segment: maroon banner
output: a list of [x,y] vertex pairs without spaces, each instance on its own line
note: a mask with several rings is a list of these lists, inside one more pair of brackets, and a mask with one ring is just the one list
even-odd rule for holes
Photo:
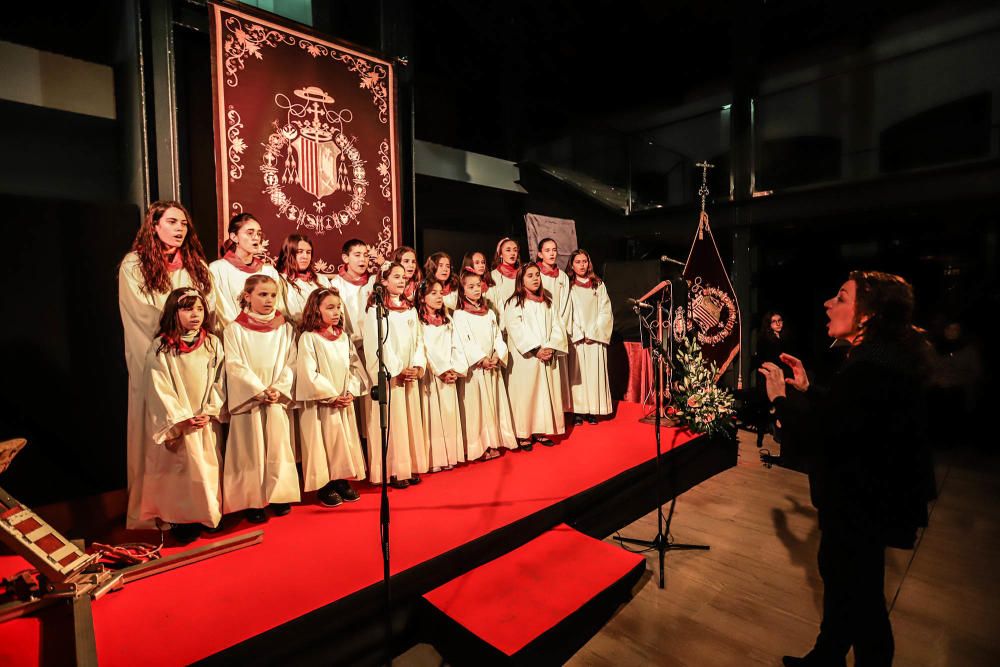
[[[684,320],[687,331],[696,333],[705,360],[717,364],[719,377],[729,366],[739,351],[741,338],[741,317],[736,295],[712,234],[707,213],[701,212],[698,229],[692,244],[683,273],[684,278],[689,286],[689,298],[687,314]],[[680,313],[674,313],[674,336],[685,328],[680,326]]]
[[315,268],[322,273],[334,273],[339,265],[343,241],[357,236],[385,256],[398,244],[400,224],[399,177],[396,125],[394,68],[389,61],[243,11],[210,3],[215,135],[220,241],[225,238],[229,219],[236,213],[249,212],[262,224],[269,257],[276,260],[282,238],[291,233],[307,234],[313,239]]

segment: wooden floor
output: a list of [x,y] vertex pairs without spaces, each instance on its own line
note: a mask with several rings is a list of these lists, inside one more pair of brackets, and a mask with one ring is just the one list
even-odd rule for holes
[[[659,590],[655,576],[644,576],[631,600],[567,664],[577,666],[649,665],[714,667],[781,664],[782,654],[802,654],[812,646],[820,619],[821,587],[815,560],[818,538],[815,512],[809,503],[807,478],[800,473],[776,467],[767,470],[760,464],[753,434],[740,432],[740,464],[682,495],[677,503],[672,532],[675,542],[711,544],[711,552],[672,552],[667,555],[666,589]],[[933,506],[930,523],[914,551],[888,550],[886,589],[896,641],[896,666],[1000,666],[1000,513],[1000,456],[957,451],[938,454],[939,499]],[[404,667],[435,667],[445,664],[432,646],[418,645],[393,662]],[[657,528],[654,512],[621,531],[625,535],[651,538]],[[657,570],[655,553],[647,556],[649,572]],[[769,438],[764,448],[778,449]]]

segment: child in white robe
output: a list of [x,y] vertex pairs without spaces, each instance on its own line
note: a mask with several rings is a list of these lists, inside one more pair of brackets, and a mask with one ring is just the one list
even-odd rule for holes
[[425,262],[424,275],[426,280],[437,280],[442,286],[442,294],[444,306],[451,312],[456,311],[458,304],[458,280],[457,275],[453,270],[451,258],[447,253],[437,252],[430,255]]
[[[386,472],[391,486],[400,490],[421,482],[419,474],[429,470],[427,446],[424,439],[419,381],[425,366],[423,343],[417,314],[411,303],[404,296],[407,280],[403,266],[397,262],[385,262],[377,275],[387,311],[382,320],[383,361],[387,376],[388,408],[388,439],[386,451]],[[369,461],[369,480],[376,484],[382,483],[382,439],[378,399],[370,394],[366,397]],[[364,329],[364,359],[374,392],[378,387],[379,358],[377,353],[379,341],[377,295],[370,296]]]
[[330,507],[358,500],[359,496],[348,480],[363,480],[366,476],[365,462],[354,411],[354,398],[361,394],[362,382],[359,376],[360,364],[353,344],[341,326],[341,299],[334,288],[320,288],[311,293],[305,305],[299,332],[296,372],[295,396],[300,405],[298,413],[301,441],[303,487],[305,491],[317,491],[317,498],[321,504]]
[[342,260],[344,264],[340,268],[337,275],[331,279],[331,286],[337,289],[343,304],[344,328],[360,351],[363,338],[363,327],[366,317],[367,305],[374,283],[373,275],[369,271],[369,247],[360,239],[351,239],[344,243],[342,250]]
[[418,261],[416,252],[413,248],[406,246],[400,246],[395,248],[390,257],[390,261],[398,263],[404,268],[405,274],[406,284],[403,295],[411,304],[415,304],[415,294],[417,286],[423,278],[422,273],[418,265]]
[[493,268],[490,274],[493,286],[487,295],[498,307],[501,318],[500,323],[501,329],[504,330],[503,314],[506,302],[513,294],[515,289],[517,272],[521,264],[519,246],[515,240],[505,237],[498,243],[497,248],[492,264]]
[[212,322],[205,297],[195,288],[182,288],[172,291],[166,302],[158,333],[148,351],[145,371],[147,436],[139,520],[154,521],[162,527],[169,525],[175,538],[183,544],[195,539],[204,527],[212,529],[218,526],[222,517],[221,504],[222,439],[220,417],[225,399],[224,353],[221,341],[211,332]]
[[457,345],[453,323],[444,304],[443,290],[440,282],[433,277],[424,280],[418,287],[416,296],[427,365],[421,384],[423,425],[431,472],[448,469],[466,460],[457,382],[468,370],[464,355]]
[[567,266],[567,272],[573,276],[569,290],[572,302],[573,318],[569,363],[574,381],[572,385],[574,424],[581,425],[585,417],[589,424],[596,424],[596,417],[612,414],[612,404],[608,376],[607,351],[613,328],[613,316],[611,304],[604,282],[595,274],[589,253],[581,248],[571,253]]
[[[551,293],[552,306],[560,320],[563,330],[567,336],[566,346],[568,350],[569,341],[568,337],[573,328],[573,312],[569,289],[569,275],[557,267],[558,249],[556,241],[550,238],[544,238],[538,244],[537,266],[541,272],[542,286]],[[571,386],[578,381],[572,374],[574,369],[568,367],[565,358],[556,360],[561,365],[560,374],[563,409],[567,412],[573,411]]]
[[[233,217],[228,228],[228,238],[220,250],[221,258],[212,262],[209,267],[216,295],[217,323],[220,329],[227,327],[241,313],[240,299],[247,280],[252,275],[261,274],[271,276],[280,287],[280,280],[277,270],[270,264],[263,261],[259,256],[263,251],[263,237],[260,223],[250,213],[242,213]],[[276,307],[279,311],[284,309],[281,292],[279,292]]]
[[293,328],[275,307],[278,292],[277,281],[267,275],[254,275],[247,279],[240,301],[242,311],[224,331],[228,401],[231,417],[224,464],[223,487],[224,514],[244,510],[248,521],[258,524],[267,520],[264,508],[270,506],[275,515],[281,516],[290,512],[290,503],[300,501],[299,481],[296,467],[289,412],[293,399],[293,385],[296,350]]
[[[487,459],[499,456],[499,448],[518,449],[518,443],[515,435],[503,369],[508,362],[508,351],[494,311],[482,293],[483,288],[480,276],[473,271],[463,270],[460,276],[460,308],[453,316],[457,339],[464,355],[468,370],[465,380],[459,382],[459,395],[462,407],[467,459],[471,461],[483,457]],[[524,450],[531,450],[531,442],[523,445]]]
[[145,432],[145,370],[146,356],[152,340],[158,329],[166,299],[173,290],[183,287],[194,287],[206,295],[209,312],[215,310],[215,294],[205,257],[190,216],[183,205],[174,201],[157,201],[150,206],[138,231],[131,250],[122,260],[118,273],[119,308],[123,327],[125,359],[128,372],[127,472],[128,504],[126,527],[130,529],[155,528],[152,521],[139,521],[139,510],[142,498],[142,482],[147,436]]
[[496,300],[495,286],[487,262],[486,255],[480,251],[469,251],[463,257],[462,264],[458,271],[459,279],[466,272],[472,272],[480,278],[482,295],[496,316],[498,323],[502,322],[502,315],[503,305]]
[[562,434],[565,430],[559,359],[567,353],[567,338],[550,293],[542,285],[540,269],[534,264],[526,264],[518,271],[518,283],[514,294],[506,305],[507,340],[512,360],[509,378],[509,391],[516,435],[521,442],[529,439],[546,446],[555,444],[545,434]]
[[302,319],[302,315],[307,299],[314,290],[331,286],[328,278],[316,272],[313,266],[313,242],[308,236],[300,234],[290,234],[284,240],[275,268],[281,277],[281,291],[284,297],[284,308],[283,313],[294,326],[298,326]]

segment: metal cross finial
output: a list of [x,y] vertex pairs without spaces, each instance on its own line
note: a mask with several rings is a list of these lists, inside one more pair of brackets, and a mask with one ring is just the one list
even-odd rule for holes
[[707,161],[696,163],[696,166],[702,168],[702,182],[698,192],[701,204],[701,211],[703,214],[706,210],[706,201],[710,191],[707,184],[707,170],[716,166],[707,162]]

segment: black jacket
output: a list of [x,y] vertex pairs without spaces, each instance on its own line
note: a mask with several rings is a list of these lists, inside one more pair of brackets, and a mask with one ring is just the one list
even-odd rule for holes
[[775,402],[780,418],[794,421],[807,440],[801,444],[807,457],[812,501],[819,513],[820,528],[825,531],[835,530],[895,547],[913,548],[917,527],[927,526],[927,504],[934,496],[934,474],[924,426],[925,405],[922,361],[918,355],[900,348],[865,344],[855,347],[826,388],[812,387],[805,395],[790,389],[789,397]]

